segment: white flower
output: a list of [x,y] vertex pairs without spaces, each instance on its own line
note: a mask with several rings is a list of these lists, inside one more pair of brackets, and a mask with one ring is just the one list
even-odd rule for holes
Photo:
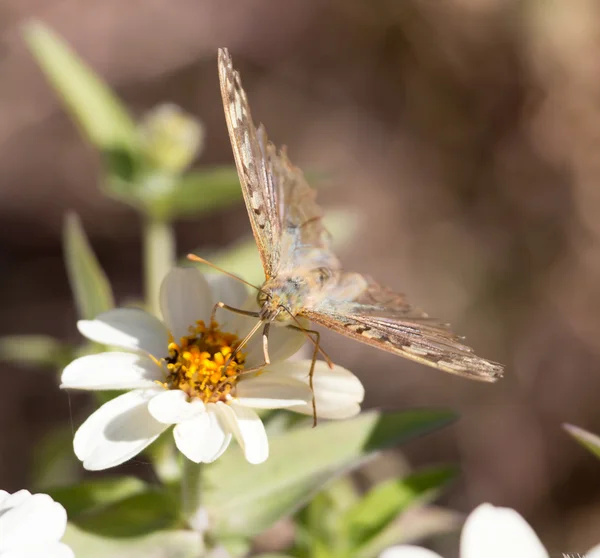
[[[548,553],[533,530],[521,515],[513,509],[498,507],[485,503],[474,509],[468,517],[464,525],[460,541],[460,558],[550,558]],[[390,548],[381,554],[379,558],[441,558],[437,553],[415,546],[403,545]],[[600,545],[585,554],[586,558],[600,558]]]
[[[312,414],[312,393],[308,385],[309,361],[285,361],[304,344],[306,337],[301,331],[275,326],[270,328],[268,348],[271,363],[258,373],[242,373],[264,363],[262,335],[257,334],[232,359],[230,355],[258,319],[219,310],[219,323],[209,324],[215,302],[222,302],[237,308],[243,307],[248,294],[244,286],[229,278],[214,281],[211,286],[196,269],[178,267],[168,274],[161,287],[161,310],[165,323],[140,310],[123,308],[109,311],[92,320],[78,322],[79,331],[90,340],[134,352],[106,352],[76,359],[63,370],[60,387],[93,390],[130,390],[104,404],[81,425],[74,437],[74,452],[88,470],[98,470],[116,466],[135,456],[173,424],[175,442],[179,450],[194,462],[212,462],[225,451],[234,436],[250,463],[262,463],[268,456],[268,441],[262,421],[252,408],[265,409],[286,408],[305,414]],[[314,387],[318,416],[322,418],[348,418],[358,413],[364,394],[362,384],[352,373],[338,366],[331,370],[324,362],[318,361],[314,372]]]
[[21,490],[13,494],[0,490],[0,558],[73,558],[74,554],[68,546],[60,542],[65,532],[67,521],[66,509],[46,494],[32,494],[26,490]]

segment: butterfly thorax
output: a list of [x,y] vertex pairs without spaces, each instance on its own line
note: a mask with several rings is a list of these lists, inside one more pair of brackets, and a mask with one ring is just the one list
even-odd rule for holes
[[258,303],[261,307],[260,314],[261,319],[268,321],[283,322],[293,321],[293,317],[301,313],[303,309],[311,308],[324,296],[327,285],[334,280],[332,272],[323,268],[287,275],[279,275],[265,281],[257,297]]

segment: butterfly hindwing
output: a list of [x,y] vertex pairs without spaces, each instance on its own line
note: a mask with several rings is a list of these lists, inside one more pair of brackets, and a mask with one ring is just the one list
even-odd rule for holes
[[482,381],[493,381],[502,375],[502,365],[475,356],[471,348],[463,344],[460,337],[453,333],[446,324],[430,318],[423,312],[408,304],[404,296],[393,292],[368,280],[365,290],[353,300],[324,299],[318,306],[307,311],[302,314],[310,320],[342,334],[360,341],[450,373]]

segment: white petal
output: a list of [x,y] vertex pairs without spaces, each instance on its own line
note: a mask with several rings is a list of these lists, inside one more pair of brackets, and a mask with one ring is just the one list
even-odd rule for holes
[[2,491],[2,499],[0,503],[0,511],[5,509],[9,509],[15,507],[28,499],[32,496],[30,492],[26,489],[22,489],[12,494],[7,493],[9,492]]
[[[338,365],[332,369],[323,361],[317,361],[314,369],[313,381],[317,413],[317,417],[328,419],[343,419],[352,417],[360,412],[360,405],[364,398],[364,387],[358,378],[348,370]],[[275,376],[293,378],[309,385],[310,360],[302,360],[300,361],[288,361],[267,367],[263,373],[264,376]],[[304,414],[313,415],[312,398],[309,403],[290,408],[290,410]]]
[[235,308],[242,308],[248,298],[248,288],[242,283],[232,278],[222,274],[207,274],[206,278],[210,286],[213,302],[222,302]]
[[598,545],[593,548],[583,555],[582,556],[586,558],[600,558],[600,545]]
[[174,429],[174,434],[175,442],[178,448],[187,458],[196,463],[209,463],[214,461],[224,453],[230,443],[232,436],[230,432],[225,432],[212,405],[208,405],[208,411],[193,419],[179,423]]
[[8,551],[2,553],[0,558],[74,558],[75,556],[72,550],[66,545],[62,543],[54,543],[52,544],[35,544],[8,550]]
[[147,356],[120,352],[106,352],[104,353],[85,356],[77,359],[72,362],[63,370],[61,378],[61,388],[70,388],[96,390],[131,389],[153,387],[156,381],[164,380],[164,374],[160,367]]
[[533,530],[519,513],[514,510],[507,508],[495,507],[489,504],[482,504],[475,509],[466,520],[461,536],[461,558],[504,558],[508,556],[516,558],[548,558],[548,554]]
[[409,545],[401,545],[388,548],[379,555],[379,558],[441,558],[438,554],[430,550],[415,546]]
[[155,317],[139,309],[127,308],[119,308],[102,313],[93,320],[80,320],[77,324],[80,333],[92,341],[133,351],[143,351],[158,358],[166,356],[169,337],[166,329],[162,322]]
[[312,392],[306,383],[298,380],[280,375],[270,375],[267,368],[261,375],[245,379],[242,375],[242,379],[236,387],[235,400],[242,405],[255,408],[268,409],[284,408],[307,404],[312,401]]
[[36,543],[50,543],[59,541],[64,534],[67,521],[67,517],[65,509],[46,494],[35,494],[27,497],[27,499],[3,513],[0,519],[0,552],[6,549],[27,545],[31,540],[32,533],[35,533]]
[[173,268],[162,282],[160,290],[160,300],[161,312],[169,330],[176,340],[188,335],[190,326],[194,326],[199,319],[207,323],[214,303],[208,283],[202,274],[195,268]]
[[247,407],[231,402],[228,406],[223,403],[217,403],[219,417],[223,422],[224,427],[234,435],[244,454],[248,462],[255,464],[263,463],[268,457],[269,450],[268,445],[268,440],[264,426],[260,418],[254,411]]
[[148,404],[148,409],[151,415],[158,421],[165,424],[175,424],[185,420],[191,419],[205,412],[205,407],[203,402],[197,398],[190,401],[188,395],[180,389],[175,390],[166,390],[150,400]]
[[104,404],[83,423],[75,434],[74,443],[74,452],[83,463],[84,468],[91,470],[101,470],[118,465],[135,456],[150,444],[166,429],[167,425],[160,423],[148,412],[148,401],[162,392],[161,388],[142,390],[134,390],[119,396]]

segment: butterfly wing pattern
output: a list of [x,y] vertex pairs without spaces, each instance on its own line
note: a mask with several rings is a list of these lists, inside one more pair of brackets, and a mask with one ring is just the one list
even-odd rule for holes
[[335,303],[325,300],[316,308],[309,310],[304,314],[309,320],[357,340],[435,368],[467,378],[483,381],[494,381],[503,375],[502,365],[476,356],[471,348],[463,344],[460,337],[452,332],[448,325],[428,317],[425,313],[409,305],[404,296],[394,293],[374,283],[370,282],[364,294],[355,300]]
[[226,49],[219,49],[219,74],[227,124],[245,201],[267,280],[285,273],[299,274],[319,268],[327,269],[331,277],[320,296],[306,297],[306,304],[296,314],[325,327],[354,339],[450,373],[481,381],[494,381],[503,375],[502,365],[476,356],[446,324],[430,318],[424,312],[411,306],[403,295],[395,293],[356,273],[342,271],[340,263],[331,249],[330,235],[322,223],[323,212],[315,201],[316,192],[309,186],[300,170],[292,165],[284,149],[278,153],[274,145],[268,141],[263,125],[256,129],[253,123],[247,99],[239,76]]

